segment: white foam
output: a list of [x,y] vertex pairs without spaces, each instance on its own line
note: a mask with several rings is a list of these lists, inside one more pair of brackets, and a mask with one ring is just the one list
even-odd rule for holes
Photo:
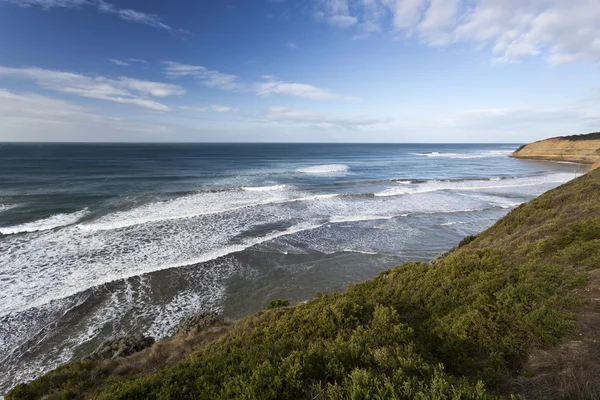
[[0,213],[7,211],[14,208],[18,207],[18,205],[10,205],[0,204]]
[[465,224],[468,222],[457,221],[453,221],[455,222],[448,222],[440,224],[442,226],[450,226],[460,224]]
[[384,220],[388,220],[393,219],[399,217],[405,217],[409,214],[402,214],[397,216],[396,215],[386,216],[379,215],[379,216],[375,215],[371,216],[367,215],[363,216],[345,216],[332,217],[330,220],[331,223],[339,223],[356,222],[365,221]]
[[313,195],[300,198],[294,199],[294,201],[304,201],[321,200],[332,199],[341,196],[338,194],[320,194],[316,195]]
[[511,154],[512,154],[513,150],[483,150],[481,151],[475,151],[467,153],[446,153],[440,152],[418,153],[414,153],[414,155],[425,157],[434,157],[454,159],[474,159],[496,157],[506,157]]
[[[243,228],[256,224],[257,215],[249,217],[239,214],[236,218],[207,221],[192,221],[184,226],[173,225],[165,230],[159,228],[160,237],[149,237],[147,228],[135,229],[126,234],[110,231],[102,235],[94,234],[74,240],[78,236],[73,227],[54,232],[50,235],[29,240],[28,245],[36,248],[35,252],[22,253],[32,249],[11,246],[10,241],[0,242],[0,265],[8,266],[0,275],[16,277],[35,276],[34,280],[14,280],[12,285],[0,293],[0,316],[45,304],[51,301],[72,296],[85,290],[111,282],[151,272],[207,262],[279,237],[318,228],[324,223],[300,223],[282,231],[277,231],[258,237],[252,237],[240,241],[234,239]],[[18,258],[19,262],[7,263],[11,256]],[[59,242],[59,246],[49,247],[48,242]],[[14,251],[2,251],[3,245]]]
[[357,253],[371,255],[375,255],[379,254],[377,252],[363,251],[354,249],[344,248],[343,251]]
[[511,202],[507,204],[504,204],[498,205],[502,208],[507,209],[511,209],[520,205],[524,203],[525,202]]
[[273,190],[233,191],[209,192],[202,192],[166,201],[149,203],[131,210],[118,212],[105,216],[95,221],[78,225],[80,229],[87,231],[120,229],[143,224],[183,219],[230,212],[248,207],[280,202],[290,198],[290,194]]
[[74,224],[89,213],[87,208],[76,212],[67,214],[57,214],[47,218],[31,222],[13,226],[5,227],[0,227],[0,234],[9,235],[21,233],[28,233],[49,230]]
[[340,196],[336,194],[327,194],[305,195],[307,193],[284,189],[292,189],[284,184],[276,189],[268,190],[251,190],[211,192],[203,192],[166,201],[149,203],[131,210],[118,212],[110,214],[93,221],[77,225],[79,229],[86,231],[113,230],[151,223],[165,222],[219,214],[224,214],[249,208],[277,204],[331,199]]
[[255,187],[242,187],[243,190],[248,191],[255,192],[274,191],[283,190],[287,188],[287,185],[282,184],[284,185],[261,186]]
[[489,180],[475,180],[454,182],[452,181],[442,181],[434,180],[419,184],[409,185],[404,185],[401,187],[391,187],[381,192],[375,194],[376,197],[384,197],[404,195],[420,194],[439,191],[470,191],[494,189],[506,189],[524,187],[530,187],[539,185],[563,183],[569,181],[580,174],[570,174],[560,173],[537,177],[527,177],[508,180],[493,181]]
[[324,165],[320,165],[309,167],[301,168],[297,170],[297,172],[309,174],[327,174],[340,173],[349,171],[349,166],[344,164],[328,164]]
[[455,159],[463,159],[482,158],[485,156],[481,155],[471,154],[449,153],[432,152],[430,153],[415,153],[414,155],[426,157],[435,157]]

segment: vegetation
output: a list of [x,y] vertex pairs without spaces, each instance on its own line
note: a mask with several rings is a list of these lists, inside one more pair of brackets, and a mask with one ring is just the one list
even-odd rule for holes
[[462,247],[469,244],[470,243],[476,239],[476,236],[474,235],[468,235],[470,236],[466,236],[459,244],[458,247]]
[[600,132],[594,132],[596,133],[583,134],[561,137],[561,139],[569,140],[569,141],[590,140],[600,140]]
[[[385,272],[374,279],[330,295],[323,294],[304,304],[282,307],[284,302],[272,302],[274,306],[241,320],[211,340],[205,340],[185,357],[162,363],[154,369],[137,369],[118,374],[116,365],[89,361],[76,362],[58,369],[28,384],[19,385],[6,396],[7,400],[88,398],[113,399],[487,399],[496,398],[503,382],[511,376],[534,376],[533,372],[522,368],[531,349],[554,346],[574,331],[576,311],[584,304],[576,289],[586,286],[587,272],[600,267],[600,173],[599,169],[551,191],[514,210],[494,226],[476,237],[470,237],[446,257],[435,263],[409,263]],[[159,341],[141,357],[149,357]]]
[[271,309],[285,307],[289,306],[290,304],[288,300],[283,300],[277,299],[279,300],[275,300],[271,301],[267,307],[267,309]]

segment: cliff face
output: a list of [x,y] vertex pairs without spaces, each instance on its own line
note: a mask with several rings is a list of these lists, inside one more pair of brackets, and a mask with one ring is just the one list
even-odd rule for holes
[[600,161],[600,139],[597,134],[590,134],[577,136],[553,138],[529,144],[519,149],[512,154],[512,157],[516,158],[576,162],[593,164]]

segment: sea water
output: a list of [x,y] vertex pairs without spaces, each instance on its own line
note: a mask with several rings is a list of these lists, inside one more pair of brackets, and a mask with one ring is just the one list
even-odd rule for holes
[[383,270],[408,261],[428,259],[455,246],[464,236],[484,230],[518,205],[577,176],[586,169],[577,165],[512,159],[508,157],[519,145],[403,144],[0,144],[0,395],[19,382],[28,381],[61,364],[89,353],[108,337],[136,331],[159,339],[172,334],[182,318],[203,311],[216,310],[231,318],[239,318],[265,307],[271,299],[305,300],[320,292],[330,292],[373,277]]

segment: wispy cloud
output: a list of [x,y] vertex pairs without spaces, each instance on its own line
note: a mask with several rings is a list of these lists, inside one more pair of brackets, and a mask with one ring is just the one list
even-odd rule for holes
[[200,80],[202,84],[208,87],[212,87],[225,90],[233,90],[238,88],[237,79],[237,75],[227,74],[206,68],[207,67],[184,64],[176,62],[168,61],[164,63],[165,65],[164,72],[167,77],[172,78],[179,78],[188,76]]
[[126,61],[130,63],[137,63],[145,65],[148,65],[148,61],[142,59],[134,58],[127,58]]
[[389,122],[389,118],[375,117],[356,115],[349,115],[327,114],[314,113],[296,110],[288,107],[272,106],[261,116],[265,119],[276,122],[288,122],[304,124],[322,124],[335,125],[347,127],[356,126],[365,126],[383,124]]
[[443,46],[455,43],[470,43],[490,49],[496,62],[513,62],[532,56],[543,56],[550,64],[559,64],[579,60],[600,62],[600,46],[597,39],[600,35],[600,7],[597,0],[381,0],[316,0],[316,18],[328,21],[331,25],[346,29],[355,26],[358,37],[384,31],[391,32],[399,37],[414,37],[428,46]]
[[125,77],[114,79],[98,76],[91,77],[73,73],[35,68],[12,68],[0,66],[0,77],[5,77],[30,80],[44,89],[89,98],[109,101],[126,104],[132,104],[157,111],[168,111],[169,107],[153,99],[185,94],[185,90],[177,85],[141,80]]
[[122,60],[116,59],[110,58],[112,59],[108,59],[108,61],[116,65],[121,66],[130,66],[135,63],[139,64],[148,65],[148,62],[145,60],[133,58],[129,58]]
[[327,89],[320,88],[309,84],[288,82],[281,81],[269,76],[265,76],[265,81],[256,83],[253,88],[257,94],[262,97],[267,97],[271,95],[284,95],[313,100],[324,101],[338,99],[349,100],[354,101],[358,99],[354,98],[339,95]]
[[113,117],[95,113],[85,108],[66,101],[31,93],[20,93],[0,88],[0,115],[4,116],[0,120],[0,141],[8,140],[13,141],[128,141],[167,140],[172,137],[173,128],[162,124]]
[[171,31],[172,27],[164,23],[159,16],[126,8],[120,8],[103,0],[0,0],[0,2],[5,2],[17,5],[23,7],[31,7],[36,6],[44,9],[57,8],[81,8],[85,7],[92,8],[99,12],[116,15],[121,19],[127,21],[147,25],[156,28]]
[[333,26],[340,28],[348,28],[356,24],[357,24],[358,20],[357,18],[352,16],[346,15],[337,15],[330,17],[328,21]]
[[116,59],[108,59],[108,61],[116,65],[121,66],[130,66],[130,63]]
[[214,104],[212,105],[203,107],[189,106],[180,106],[180,109],[187,111],[202,112],[212,111],[222,113],[237,113],[240,109],[221,105]]
[[317,87],[311,84],[288,82],[282,81],[270,75],[262,75],[262,81],[247,83],[239,83],[238,75],[227,74],[214,70],[210,70],[204,66],[192,65],[169,61],[165,62],[164,75],[171,79],[186,77],[192,77],[199,80],[204,86],[211,87],[223,90],[234,90],[242,92],[252,92],[261,97],[268,97],[274,95],[282,95],[320,101],[333,100],[359,101],[359,98],[339,95],[327,89]]

